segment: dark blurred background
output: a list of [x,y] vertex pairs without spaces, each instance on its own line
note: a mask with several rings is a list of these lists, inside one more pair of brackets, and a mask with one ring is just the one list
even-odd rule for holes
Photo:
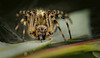
[[[99,37],[100,29],[99,25],[100,27],[100,0],[1,0],[0,3],[0,22],[2,26],[3,22],[4,22],[8,25],[9,25],[12,30],[14,30],[15,24],[16,13],[20,10],[24,10],[39,9],[46,9],[55,10],[53,9],[57,10],[61,10],[66,12],[69,13],[80,10],[85,9],[90,9],[91,14],[90,17],[91,21],[90,24],[91,22],[90,26],[91,24],[92,35],[94,38],[97,37],[95,38]],[[1,31],[0,32],[1,32],[0,35],[0,36],[4,35],[4,37],[0,37],[1,38],[9,37],[5,31],[5,33]],[[5,40],[0,39],[2,41],[6,41],[7,43],[7,39]],[[4,28],[0,29],[1,30]]]

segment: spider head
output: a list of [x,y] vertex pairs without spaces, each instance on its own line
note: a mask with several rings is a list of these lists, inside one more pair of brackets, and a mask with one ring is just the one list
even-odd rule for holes
[[37,35],[39,40],[45,40],[47,30],[47,26],[45,25],[38,25],[36,29],[36,33]]

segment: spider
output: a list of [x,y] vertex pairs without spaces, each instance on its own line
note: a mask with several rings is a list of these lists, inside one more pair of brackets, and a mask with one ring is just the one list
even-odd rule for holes
[[[65,37],[59,25],[59,24],[56,19],[59,18],[61,18],[65,20],[66,25],[68,28],[69,33],[70,37],[71,40],[71,37],[72,39],[70,30],[69,25],[66,19],[67,18],[71,21],[70,17],[69,17],[67,13],[66,15],[63,11],[55,10],[49,11],[51,10],[45,10],[33,9],[35,10],[27,11],[25,10],[21,11],[21,10],[16,14],[17,18],[21,15],[23,15],[23,17],[15,28],[15,30],[18,30],[20,25],[23,24],[24,28],[23,29],[23,41],[24,41],[26,30],[26,26],[28,26],[28,31],[27,29],[29,36],[31,36],[33,38],[38,38],[38,40],[45,40],[46,38],[51,39],[51,35],[53,35],[53,34],[57,29],[58,28],[60,32],[62,35],[62,36],[66,42],[66,40]],[[56,26],[56,29],[53,28]]]

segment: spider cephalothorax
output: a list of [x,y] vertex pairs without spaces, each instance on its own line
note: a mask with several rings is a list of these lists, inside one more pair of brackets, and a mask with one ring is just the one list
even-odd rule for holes
[[65,40],[66,40],[64,35],[57,21],[56,20],[57,18],[61,18],[65,20],[66,25],[67,25],[70,37],[71,39],[71,34],[70,29],[68,23],[66,19],[67,18],[70,20],[69,16],[62,11],[54,10],[53,11],[47,10],[43,11],[45,10],[37,10],[39,9],[35,10],[37,9],[30,11],[19,11],[21,12],[17,13],[17,17],[19,17],[19,15],[24,15],[24,16],[20,21],[20,23],[16,26],[15,30],[17,30],[22,22],[24,26],[23,33],[23,41],[25,36],[26,30],[26,26],[28,26],[28,34],[33,38],[38,38],[40,40],[45,40],[47,38],[51,39],[51,35],[54,33],[54,29],[55,25],[57,30],[57,27],[60,31],[64,39]]
[[38,25],[36,29],[36,36],[38,36],[38,39],[42,39],[40,40],[45,39],[46,36],[47,38],[47,32],[48,34],[47,30],[47,26],[43,25]]

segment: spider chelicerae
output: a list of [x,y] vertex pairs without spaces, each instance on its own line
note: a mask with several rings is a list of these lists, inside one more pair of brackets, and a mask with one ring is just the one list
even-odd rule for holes
[[[55,10],[49,11],[51,10],[45,10],[33,9],[35,10],[28,11],[22,10],[24,11],[20,11],[16,14],[17,18],[21,15],[23,15],[22,19],[20,21],[16,27],[15,30],[18,30],[20,25],[23,24],[24,28],[23,29],[23,41],[24,41],[26,30],[26,26],[28,26],[28,31],[27,29],[29,36],[31,36],[33,38],[38,38],[40,40],[45,40],[47,38],[51,39],[51,34],[52,36],[55,31],[56,33],[57,28],[58,28],[60,32],[62,35],[62,36],[66,42],[66,40],[65,37],[59,25],[59,24],[56,19],[59,18],[61,18],[65,20],[66,25],[68,28],[69,33],[70,37],[71,40],[71,37],[72,39],[70,30],[69,25],[66,18],[68,18],[71,22],[70,16],[69,18],[68,14],[64,13],[63,11]],[[53,28],[56,26],[56,29]]]

